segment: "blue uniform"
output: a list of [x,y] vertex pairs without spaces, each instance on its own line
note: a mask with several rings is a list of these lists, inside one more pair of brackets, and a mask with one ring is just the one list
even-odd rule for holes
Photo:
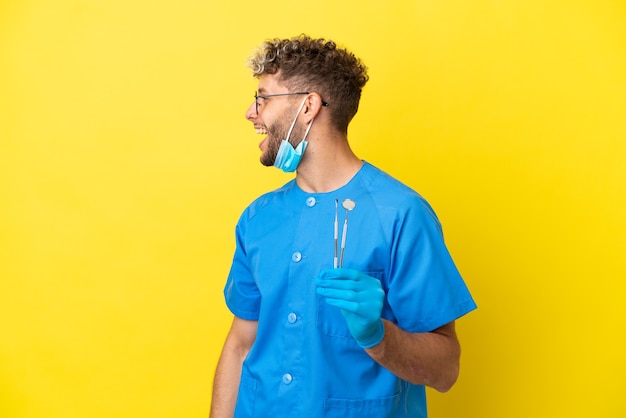
[[347,197],[357,203],[349,215],[343,267],[355,269],[379,279],[386,294],[382,316],[408,332],[428,332],[452,321],[477,307],[444,245],[440,224],[428,203],[414,191],[368,163],[367,162],[347,185],[330,193],[308,193],[301,190],[293,179],[281,188],[260,197],[244,211],[236,227],[236,251],[224,292],[227,305],[235,316],[248,320],[258,320],[257,338],[244,362],[234,417],[339,417],[343,418],[426,417],[425,387],[403,381],[372,360],[353,338],[339,309],[329,305],[316,292],[314,280],[321,270],[333,268],[335,200],[339,201],[339,239],[345,215],[340,203]]

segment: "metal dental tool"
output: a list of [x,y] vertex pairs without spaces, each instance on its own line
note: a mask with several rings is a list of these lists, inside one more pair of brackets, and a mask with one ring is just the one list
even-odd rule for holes
[[[356,204],[353,200],[349,199],[345,199],[342,203],[342,207],[346,210],[346,213],[343,227],[341,243],[341,253],[339,263],[340,269],[343,265],[344,253],[347,234],[348,220],[348,216],[349,212],[355,208]],[[337,235],[337,204],[336,206],[335,232],[336,241],[335,239],[335,263],[336,265]]]
[[335,203],[336,211],[335,209],[334,230],[334,265],[333,263],[334,268],[338,268],[338,199],[335,199]]

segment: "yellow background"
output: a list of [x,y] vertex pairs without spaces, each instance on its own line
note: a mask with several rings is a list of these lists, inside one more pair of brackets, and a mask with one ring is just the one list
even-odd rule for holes
[[256,196],[287,181],[290,176],[258,164],[258,137],[243,116],[257,85],[243,65],[251,50],[265,38],[306,33],[338,40],[364,59],[372,75],[349,135],[357,154],[414,187],[433,204],[443,223],[447,242],[480,308],[457,323],[463,346],[462,375],[449,394],[429,392],[431,417],[626,417],[624,341],[626,268],[626,4],[621,0],[487,0],[262,2],[245,1],[3,0],[0,8],[0,416],[10,418],[207,417],[212,375],[231,318],[223,302],[222,290],[234,248],[234,225],[242,209]]

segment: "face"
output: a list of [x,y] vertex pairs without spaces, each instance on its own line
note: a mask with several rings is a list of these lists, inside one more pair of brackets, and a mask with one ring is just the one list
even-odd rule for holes
[[[259,98],[258,115],[255,102],[249,107],[246,113],[246,118],[253,123],[257,134],[266,135],[259,145],[262,153],[260,159],[261,163],[266,166],[272,166],[276,159],[281,141],[286,138],[293,120],[296,116],[299,105],[304,98],[298,94],[293,96],[280,96],[263,99]],[[274,74],[264,74],[259,78],[258,95],[264,95],[290,93],[288,89],[277,82]],[[290,135],[289,141],[294,147],[301,143],[306,127],[297,122]]]

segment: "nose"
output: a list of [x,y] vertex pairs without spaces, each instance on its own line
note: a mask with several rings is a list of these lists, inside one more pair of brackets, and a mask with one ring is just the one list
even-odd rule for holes
[[254,121],[257,117],[258,116],[256,110],[256,102],[255,104],[254,100],[247,110],[245,114],[245,118],[250,121]]

